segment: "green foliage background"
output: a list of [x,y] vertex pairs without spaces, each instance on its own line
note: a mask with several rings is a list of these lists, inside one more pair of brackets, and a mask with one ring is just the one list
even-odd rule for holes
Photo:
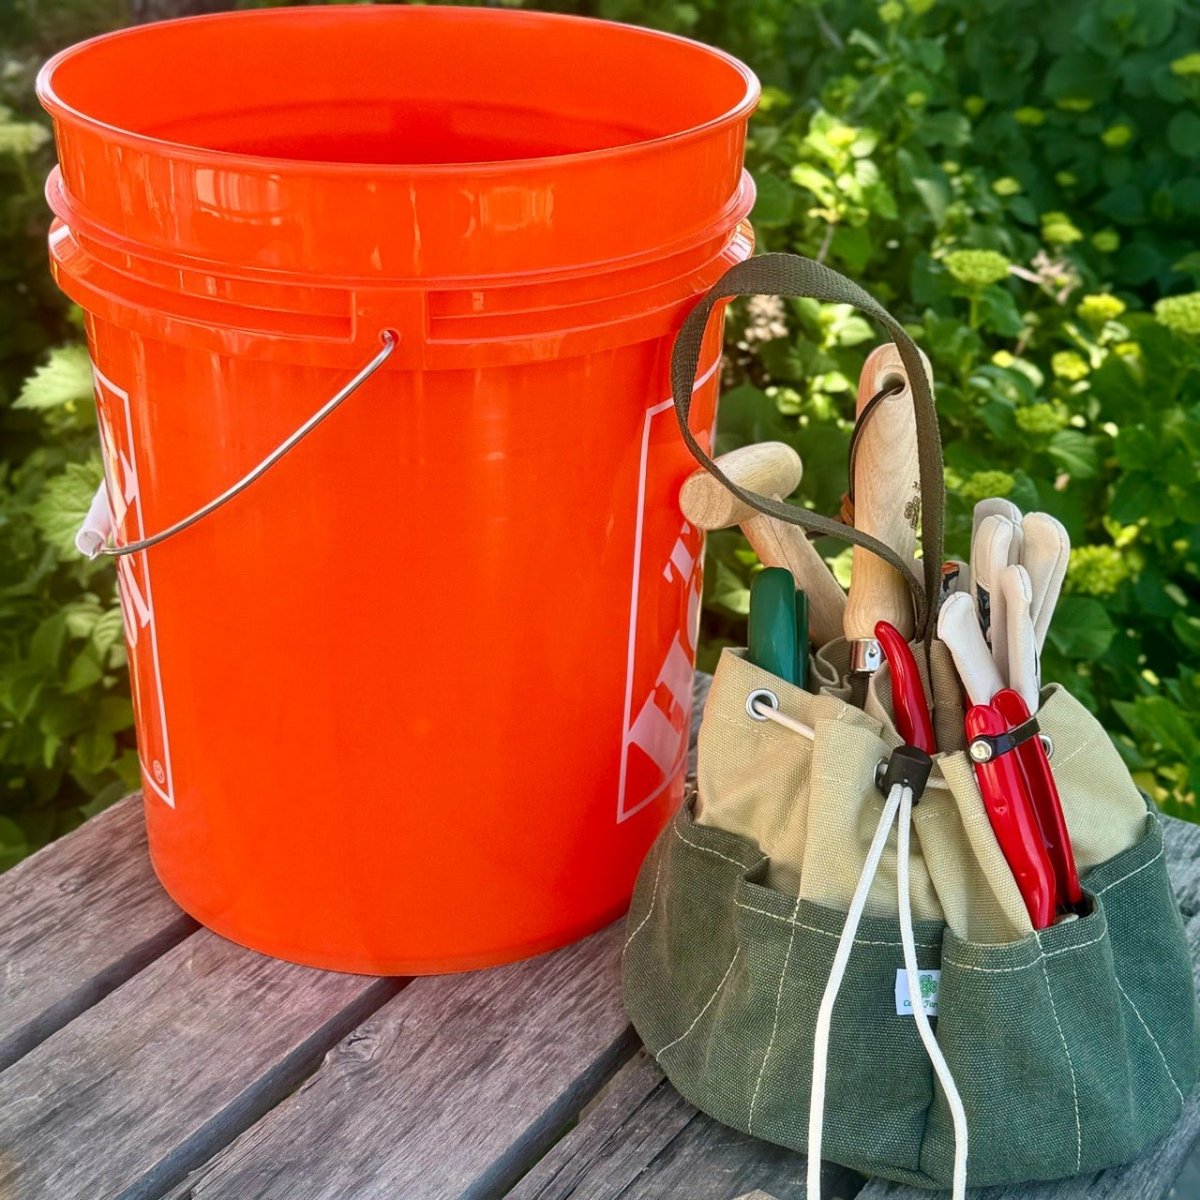
[[[633,0],[576,0],[538,5],[667,28],[722,46],[748,61],[767,85],[747,154],[760,193],[754,216],[760,248],[814,254],[861,281],[909,324],[933,362],[946,446],[950,551],[966,558],[971,505],[995,493],[1065,521],[1077,550],[1044,665],[1102,717],[1140,781],[1170,811],[1193,817],[1200,774],[1200,594],[1195,557],[1200,546],[1200,259],[1200,10],[1181,0]],[[0,870],[138,782],[112,568],[82,563],[69,544],[99,476],[86,356],[79,325],[48,279],[44,243],[48,220],[40,188],[54,154],[31,88],[36,65],[54,48],[130,20],[122,0],[10,0],[0,61],[0,720]],[[719,449],[772,437],[795,444],[807,464],[799,501],[831,513],[840,506],[857,368],[878,333],[842,307],[766,299],[741,306],[731,319]],[[702,665],[743,634],[753,556],[735,532],[710,536]],[[847,560],[833,544],[823,547],[841,572]]]

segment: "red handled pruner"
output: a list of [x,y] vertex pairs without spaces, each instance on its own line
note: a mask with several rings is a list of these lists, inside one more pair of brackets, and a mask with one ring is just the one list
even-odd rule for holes
[[1016,745],[1008,722],[992,704],[973,705],[966,714],[965,725],[968,747],[987,814],[1003,854],[1012,872],[1035,929],[1047,928],[1053,923],[1057,906],[1057,893],[1054,871],[1042,835],[1020,763],[1015,753]]
[[1057,790],[1037,726],[1020,694],[1010,689],[1000,689],[989,704],[972,706],[965,717],[968,749],[991,824],[1025,902],[1035,929],[1051,926],[1059,909],[1078,905],[1083,897]]
[[937,750],[930,712],[917,664],[908,643],[897,628],[884,620],[875,625],[875,636],[888,662],[892,682],[893,704],[897,729],[907,744],[933,755]]
[[[1073,909],[1081,903],[1083,894],[1062,807],[1045,745],[1041,736],[1034,730],[1033,735],[1022,740],[1016,747],[1016,753],[1054,871],[1058,906]],[[1010,730],[1026,727],[1032,717],[1022,695],[1014,689],[1002,689],[992,698],[992,704],[1009,725]]]

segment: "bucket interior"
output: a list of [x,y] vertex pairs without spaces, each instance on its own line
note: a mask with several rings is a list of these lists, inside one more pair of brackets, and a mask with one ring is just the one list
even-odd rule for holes
[[528,13],[448,8],[359,7],[243,12],[147,26],[96,40],[66,52],[48,66],[41,87],[49,107],[125,132],[209,151],[304,162],[413,166],[500,162],[593,153],[684,134],[719,121],[753,102],[754,79],[733,59],[697,44],[622,25]]

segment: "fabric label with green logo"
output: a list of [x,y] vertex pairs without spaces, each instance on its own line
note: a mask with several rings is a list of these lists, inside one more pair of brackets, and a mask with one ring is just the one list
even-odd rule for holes
[[[938,1016],[938,994],[941,971],[936,969],[926,969],[918,972],[923,1009],[928,1016]],[[895,994],[896,1014],[908,1016],[913,1015],[913,1007],[910,997],[906,970],[902,967],[896,970]]]

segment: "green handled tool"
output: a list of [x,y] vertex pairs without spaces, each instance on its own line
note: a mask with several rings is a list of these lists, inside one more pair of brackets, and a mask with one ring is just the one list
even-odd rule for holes
[[804,687],[806,683],[808,651],[808,606],[806,593],[796,590],[794,576],[785,568],[767,567],[754,576],[751,585],[748,642],[748,657],[752,663],[793,685]]

